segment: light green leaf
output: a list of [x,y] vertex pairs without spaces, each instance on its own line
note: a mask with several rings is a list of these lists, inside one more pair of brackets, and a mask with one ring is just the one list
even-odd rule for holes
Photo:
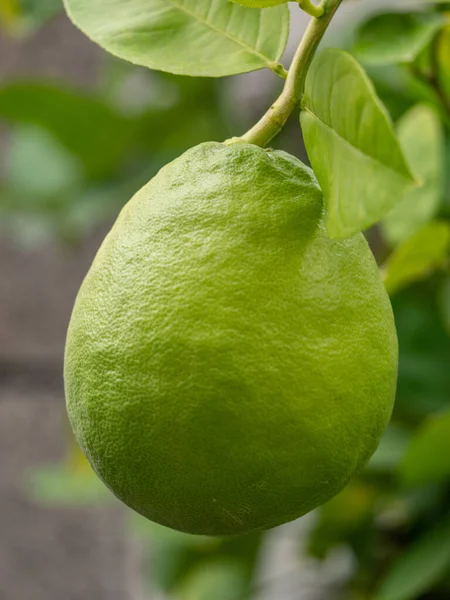
[[287,6],[283,5],[263,10],[246,8],[224,0],[125,0],[65,0],[66,9],[73,22],[89,37],[112,54],[136,64],[159,70],[182,75],[218,77],[257,70],[266,67],[275,69],[285,47],[289,30],[289,12]]
[[29,496],[35,501],[47,506],[65,506],[74,507],[82,505],[92,506],[97,503],[103,504],[114,499],[112,494],[96,475],[91,472],[77,473],[73,472],[64,466],[55,466],[43,467],[32,472],[27,475],[25,486]]
[[402,482],[407,486],[423,485],[450,479],[450,411],[428,418],[415,434],[408,447],[399,468],[399,475]]
[[23,125],[15,131],[8,148],[5,167],[5,183],[16,193],[36,200],[40,197],[59,196],[79,185],[82,180],[82,170],[80,162],[61,145],[52,135],[42,128]]
[[438,211],[444,190],[445,180],[445,167],[444,158],[445,142],[440,119],[436,112],[428,105],[417,105],[407,112],[398,123],[397,132],[402,149],[417,178],[422,181],[423,185],[408,192],[400,203],[396,205],[383,222],[383,231],[386,238],[392,245],[396,245],[410,236],[433,218]]
[[396,249],[389,258],[383,267],[384,283],[389,294],[393,294],[410,284],[426,277],[445,264],[450,244],[450,224],[442,221],[435,221],[424,227]]
[[19,5],[18,0],[0,0],[0,27],[9,30],[14,30],[16,26],[17,21],[19,21],[21,14],[20,6]]
[[230,559],[216,560],[214,561],[204,562],[190,572],[178,587],[174,594],[175,600],[241,600],[246,597],[247,579],[244,566],[238,562]]
[[302,106],[301,121],[308,156],[324,193],[327,210],[326,222],[329,235],[334,238],[344,238],[364,229],[381,220],[415,183],[394,132],[388,114],[375,92],[373,85],[357,61],[348,53],[338,50],[326,50],[316,57],[308,73]]
[[7,231],[16,245],[22,249],[27,250],[33,249],[52,238],[54,234],[54,227],[52,218],[45,214],[33,214],[33,215],[21,213],[5,214],[2,206],[3,194],[4,193],[0,192],[0,233]]
[[437,13],[422,12],[412,13],[396,13],[378,14],[363,24],[359,31],[354,48],[354,53],[363,63],[374,65],[385,64],[412,63],[420,53],[427,45],[446,20],[444,15]]
[[373,600],[414,600],[437,583],[447,574],[450,567],[450,523],[446,522],[440,525],[420,538],[393,564],[375,595]]

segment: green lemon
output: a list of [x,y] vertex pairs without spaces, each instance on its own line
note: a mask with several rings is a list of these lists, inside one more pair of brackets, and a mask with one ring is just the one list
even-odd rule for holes
[[311,170],[290,155],[245,144],[204,143],[167,165],[126,205],[100,249],[76,299],[67,339],[65,377],[68,411],[77,439],[96,472],[117,496],[136,511],[161,524],[194,534],[231,535],[274,526],[301,516],[338,493],[374,452],[391,414],[397,375],[397,341],[390,304],[368,245],[361,234],[342,241],[328,239],[323,222],[323,197]]
[[245,7],[258,8],[265,8],[287,3],[290,0],[230,0],[233,2]]

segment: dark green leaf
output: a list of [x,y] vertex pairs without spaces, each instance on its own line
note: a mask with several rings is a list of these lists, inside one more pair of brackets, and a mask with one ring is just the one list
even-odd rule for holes
[[370,527],[373,519],[375,492],[373,488],[359,481],[354,481],[330,501],[321,506],[317,513],[317,519],[308,541],[308,552],[314,556],[324,558],[330,549],[337,545],[341,545],[346,541],[356,537],[359,532],[365,532]]
[[205,536],[188,534],[168,528],[153,522],[143,517],[136,513],[130,512],[130,525],[135,535],[151,543],[158,544],[168,545],[172,547],[209,547],[214,548],[219,543],[218,539]]
[[0,119],[12,123],[37,125],[46,129],[70,152],[79,158],[88,175],[96,177],[103,176],[116,167],[135,132],[137,125],[136,121],[119,114],[100,99],[65,89],[39,83],[11,83],[0,89]]
[[446,20],[444,15],[437,13],[422,12],[412,13],[397,12],[377,15],[363,24],[359,31],[354,50],[357,57],[366,64],[383,64],[412,63],[430,41],[436,33],[444,24]]
[[374,600],[414,600],[437,583],[447,574],[450,567],[450,523],[446,522],[438,526],[413,543],[408,549],[392,566],[383,580],[378,591],[374,596]]
[[20,0],[23,24],[27,29],[31,28],[35,28],[42,25],[49,19],[59,13],[63,9],[61,0],[39,0],[37,3],[36,0]]
[[395,415],[404,420],[416,422],[433,412],[449,409],[450,373],[450,338],[444,330],[434,303],[434,289],[427,293],[425,285],[417,285],[392,297],[395,318],[398,334],[400,351],[398,388],[396,400]]
[[450,413],[448,412],[428,418],[414,435],[400,465],[399,475],[403,483],[410,486],[439,482],[450,478]]
[[371,471],[384,472],[390,472],[395,470],[398,466],[404,455],[405,450],[408,444],[410,436],[407,431],[391,424],[386,431],[376,451],[367,465],[367,469]]
[[446,331],[450,336],[450,276],[447,276],[443,281],[439,293],[439,305],[442,321]]

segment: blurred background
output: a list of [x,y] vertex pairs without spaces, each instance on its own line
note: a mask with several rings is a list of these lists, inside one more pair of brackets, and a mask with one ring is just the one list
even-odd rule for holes
[[[339,496],[309,516],[271,531],[230,540],[202,538],[176,533],[143,520],[117,502],[91,472],[71,436],[65,415],[62,370],[65,333],[75,295],[98,247],[122,206],[161,166],[198,142],[224,139],[246,131],[277,95],[282,84],[272,72],[261,72],[218,80],[186,78],[151,72],[113,58],[78,32],[64,15],[60,0],[0,0],[0,600],[395,600],[450,600],[450,283],[448,236],[438,244],[450,216],[450,2],[361,0],[344,3],[324,43],[349,49],[363,61],[394,120],[407,157],[425,184],[368,236],[392,297],[400,341],[400,373],[395,415],[377,453],[363,472]],[[273,144],[307,160],[296,117]],[[284,62],[285,66],[308,20],[293,4],[291,41]],[[406,49],[402,58],[389,55],[393,35]],[[374,31],[386,39],[385,54],[371,44]],[[389,13],[402,10],[401,20]]]

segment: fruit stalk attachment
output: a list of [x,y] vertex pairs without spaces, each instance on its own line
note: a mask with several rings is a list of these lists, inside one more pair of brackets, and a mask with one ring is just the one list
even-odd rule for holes
[[[319,7],[314,6],[315,10],[320,12],[321,16],[313,17],[308,26],[291,63],[282,93],[261,119],[248,131],[242,136],[227,141],[228,144],[235,143],[249,143],[264,147],[281,131],[295,107],[300,104],[304,89],[307,72],[317,49],[333,17],[343,0],[324,0]],[[305,6],[312,3],[307,0],[299,3]]]
[[319,18],[323,15],[324,11],[324,7],[321,5],[317,6],[310,1],[312,0],[298,0],[299,5],[302,10],[308,14],[314,17]]

